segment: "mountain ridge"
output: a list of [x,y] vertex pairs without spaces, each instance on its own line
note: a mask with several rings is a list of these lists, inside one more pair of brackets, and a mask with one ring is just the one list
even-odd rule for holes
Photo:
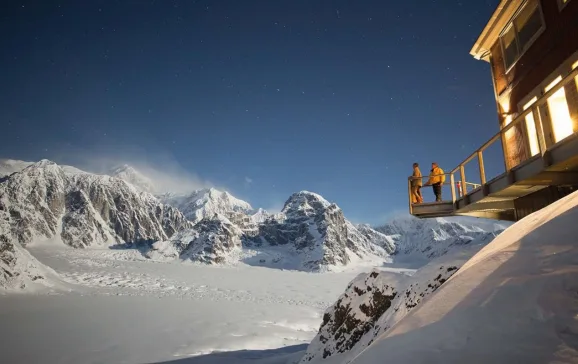
[[124,165],[112,170],[117,176],[92,174],[69,166],[63,167],[46,159],[32,164],[15,164],[25,166],[20,172],[13,173],[0,184],[0,211],[6,218],[0,224],[0,233],[25,245],[39,238],[45,239],[57,236],[66,244],[76,247],[144,242],[148,250],[143,254],[151,259],[169,260],[173,259],[200,262],[204,264],[236,264],[241,262],[253,265],[318,272],[339,270],[357,264],[382,264],[395,255],[419,256],[426,261],[445,254],[455,246],[464,246],[476,239],[492,239],[500,230],[489,232],[477,227],[444,220],[429,221],[413,218],[397,219],[375,228],[365,224],[354,224],[347,219],[340,207],[314,192],[303,190],[290,195],[279,213],[272,215],[261,209],[256,210],[247,202],[236,198],[228,192],[212,188],[200,189],[188,194],[169,193],[154,195],[145,190],[153,183],[139,184],[141,173],[130,165]]

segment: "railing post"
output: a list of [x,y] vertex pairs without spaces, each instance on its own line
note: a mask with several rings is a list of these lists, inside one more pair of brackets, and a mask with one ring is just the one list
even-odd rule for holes
[[412,177],[408,178],[408,190],[409,206],[409,210],[410,214],[413,214],[413,208],[411,192],[411,178]]
[[567,83],[564,87],[566,95],[567,103],[570,114],[573,121],[573,132],[578,132],[578,74],[573,81]]
[[539,119],[541,124],[542,133],[544,142],[544,149],[541,150],[542,156],[546,152],[551,145],[555,144],[555,141],[552,127],[552,123],[549,108],[547,101],[545,103],[541,104],[538,108]]
[[455,203],[456,201],[456,195],[455,184],[455,180],[454,173],[451,173],[450,176],[451,189],[452,201],[453,202]]
[[463,190],[463,196],[467,195],[467,188],[465,174],[465,168],[463,164],[459,166],[461,167],[460,168],[461,186]]
[[503,132],[503,127],[502,130],[500,132],[501,135],[500,136],[502,144],[503,158],[505,170],[507,173],[510,169],[510,167],[508,161],[508,157],[507,142],[505,134],[505,132]]
[[542,114],[540,111],[540,106],[533,105],[532,108],[533,117],[534,121],[541,155],[543,156],[547,148],[547,142],[545,136],[545,131],[543,125],[542,118]]
[[477,154],[479,165],[479,169],[481,185],[482,185],[486,184],[486,180],[484,163],[483,158],[483,153],[481,150],[477,152]]

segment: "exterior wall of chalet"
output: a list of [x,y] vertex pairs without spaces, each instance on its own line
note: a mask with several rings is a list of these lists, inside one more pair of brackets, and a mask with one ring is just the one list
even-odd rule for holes
[[[555,74],[565,62],[578,62],[578,0],[566,0],[565,6],[561,6],[563,0],[528,0],[525,6],[529,8],[538,5],[541,21],[534,15],[527,23],[537,24],[542,23],[542,29],[536,33],[526,32],[534,35],[532,40],[528,41],[529,37],[523,30],[517,33],[517,53],[515,44],[511,47],[507,44],[515,36],[509,35],[518,31],[517,26],[513,31],[514,25],[507,25],[502,35],[491,48],[490,62],[498,106],[500,127],[504,127],[521,112],[531,96],[539,96],[544,93],[545,82],[551,82],[547,79]],[[506,163],[510,168],[527,159],[534,154],[525,134],[530,133],[523,122],[506,132],[504,143],[506,150]],[[574,132],[578,131],[578,81],[572,85],[564,88]],[[515,14],[513,24],[522,24],[523,20],[514,20],[519,16]],[[564,72],[570,71],[570,66],[565,66]],[[524,18],[523,9],[519,17]],[[525,36],[527,47],[523,46]],[[535,30],[538,25],[530,25],[533,26]]]

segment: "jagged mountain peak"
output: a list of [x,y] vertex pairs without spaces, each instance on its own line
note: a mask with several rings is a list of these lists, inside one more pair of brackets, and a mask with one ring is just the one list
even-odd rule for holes
[[14,174],[8,182],[11,185],[15,186],[20,184],[24,189],[27,182],[30,182],[36,185],[48,182],[53,182],[52,179],[57,178],[62,184],[62,181],[65,177],[65,172],[60,166],[53,162],[45,159],[31,164],[27,166],[20,171]]
[[306,213],[312,211],[318,212],[322,211],[332,205],[324,198],[319,194],[307,191],[298,191],[300,192],[293,193],[285,203],[282,212],[286,214],[293,212],[300,211],[305,211]]
[[41,167],[53,166],[57,166],[58,165],[54,162],[50,160],[46,159],[41,159],[41,160],[33,164],[34,166]]
[[251,205],[247,202],[236,198],[228,192],[219,190],[214,188],[207,188],[194,191],[189,194],[166,194],[159,196],[163,202],[177,208],[191,221],[195,223],[203,219],[204,217],[211,216],[216,213],[229,217],[233,213],[250,213],[253,209]]
[[57,165],[58,167],[63,169],[66,174],[78,174],[89,173],[74,167],[67,165],[62,165],[46,159],[36,162],[32,162],[19,160],[5,159],[0,159],[0,178],[9,176],[14,173],[23,171],[26,167],[35,166],[34,168],[39,168],[45,166]]
[[261,223],[272,216],[270,213],[262,208],[258,208],[251,216],[252,221],[256,223]]

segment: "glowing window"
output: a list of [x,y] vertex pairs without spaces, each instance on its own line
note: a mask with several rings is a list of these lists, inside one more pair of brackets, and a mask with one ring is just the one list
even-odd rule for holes
[[[572,134],[573,134],[573,124],[568,106],[564,87],[560,87],[556,92],[549,97],[547,101],[550,118],[554,135],[555,142],[558,142]],[[562,79],[560,75],[550,84],[544,90],[547,92],[557,85]]]

